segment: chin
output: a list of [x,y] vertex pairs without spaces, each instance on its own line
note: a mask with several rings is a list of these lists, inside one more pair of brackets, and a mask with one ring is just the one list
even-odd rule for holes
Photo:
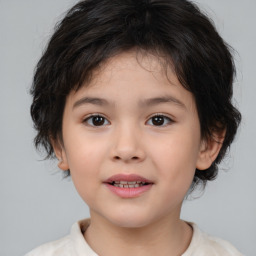
[[156,220],[149,218],[148,214],[144,215],[136,213],[132,214],[127,213],[125,214],[120,214],[117,216],[113,216],[107,219],[112,223],[112,224],[118,227],[125,228],[140,228],[145,227],[151,224]]

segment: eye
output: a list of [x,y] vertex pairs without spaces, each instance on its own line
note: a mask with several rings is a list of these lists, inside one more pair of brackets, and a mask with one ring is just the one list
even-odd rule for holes
[[165,126],[173,122],[174,121],[170,118],[164,115],[163,115],[158,114],[150,118],[147,122],[147,124],[154,126]]
[[90,126],[104,126],[110,124],[110,122],[104,117],[100,115],[92,115],[88,117],[82,122],[85,123]]

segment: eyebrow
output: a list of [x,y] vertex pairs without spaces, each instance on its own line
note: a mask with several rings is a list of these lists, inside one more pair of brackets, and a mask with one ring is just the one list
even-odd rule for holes
[[90,104],[102,106],[110,105],[110,104],[106,99],[91,97],[85,97],[83,98],[82,98],[75,102],[73,106],[73,109],[82,105],[86,104]]
[[[183,108],[186,108],[185,104],[176,98],[172,96],[161,96],[163,97],[158,97],[146,99],[139,102],[139,106],[142,107],[147,107],[157,105],[163,103],[173,103]],[[110,102],[105,99],[101,98],[91,97],[84,97],[75,102],[73,106],[73,109],[85,104],[91,104],[101,106],[105,106],[112,105]]]
[[158,97],[146,99],[140,102],[140,106],[144,107],[145,106],[152,106],[157,105],[163,103],[173,103],[181,107],[186,109],[186,108],[185,104],[176,98],[172,96],[161,96],[163,97]]

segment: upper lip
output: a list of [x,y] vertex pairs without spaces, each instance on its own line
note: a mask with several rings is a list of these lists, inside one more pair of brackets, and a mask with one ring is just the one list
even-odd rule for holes
[[150,184],[154,183],[152,181],[145,178],[139,175],[135,174],[117,174],[115,175],[114,175],[110,177],[106,180],[105,179],[104,183],[112,183],[116,181],[125,181],[129,182],[136,181],[147,183],[152,183]]

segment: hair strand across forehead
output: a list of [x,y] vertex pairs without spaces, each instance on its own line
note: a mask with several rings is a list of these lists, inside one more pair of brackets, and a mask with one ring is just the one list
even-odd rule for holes
[[216,177],[217,173],[217,164],[221,161],[234,138],[242,116],[232,104],[232,92],[235,69],[230,49],[217,32],[211,21],[199,10],[197,6],[188,1],[172,0],[87,0],[81,1],[68,12],[62,21],[58,23],[45,51],[36,68],[33,84],[31,90],[33,101],[31,108],[31,113],[37,132],[35,143],[38,148],[42,147],[46,150],[48,158],[54,156],[51,139],[56,140],[62,136],[62,118],[67,95],[73,90],[77,90],[87,81],[91,79],[93,71],[98,68],[110,58],[120,53],[134,49],[151,53],[164,59],[164,64],[172,66],[181,84],[194,95],[201,126],[201,133],[204,138],[211,138],[212,131],[226,131],[226,135],[220,152],[216,160],[208,170],[202,171],[196,170],[194,183],[205,182]]

